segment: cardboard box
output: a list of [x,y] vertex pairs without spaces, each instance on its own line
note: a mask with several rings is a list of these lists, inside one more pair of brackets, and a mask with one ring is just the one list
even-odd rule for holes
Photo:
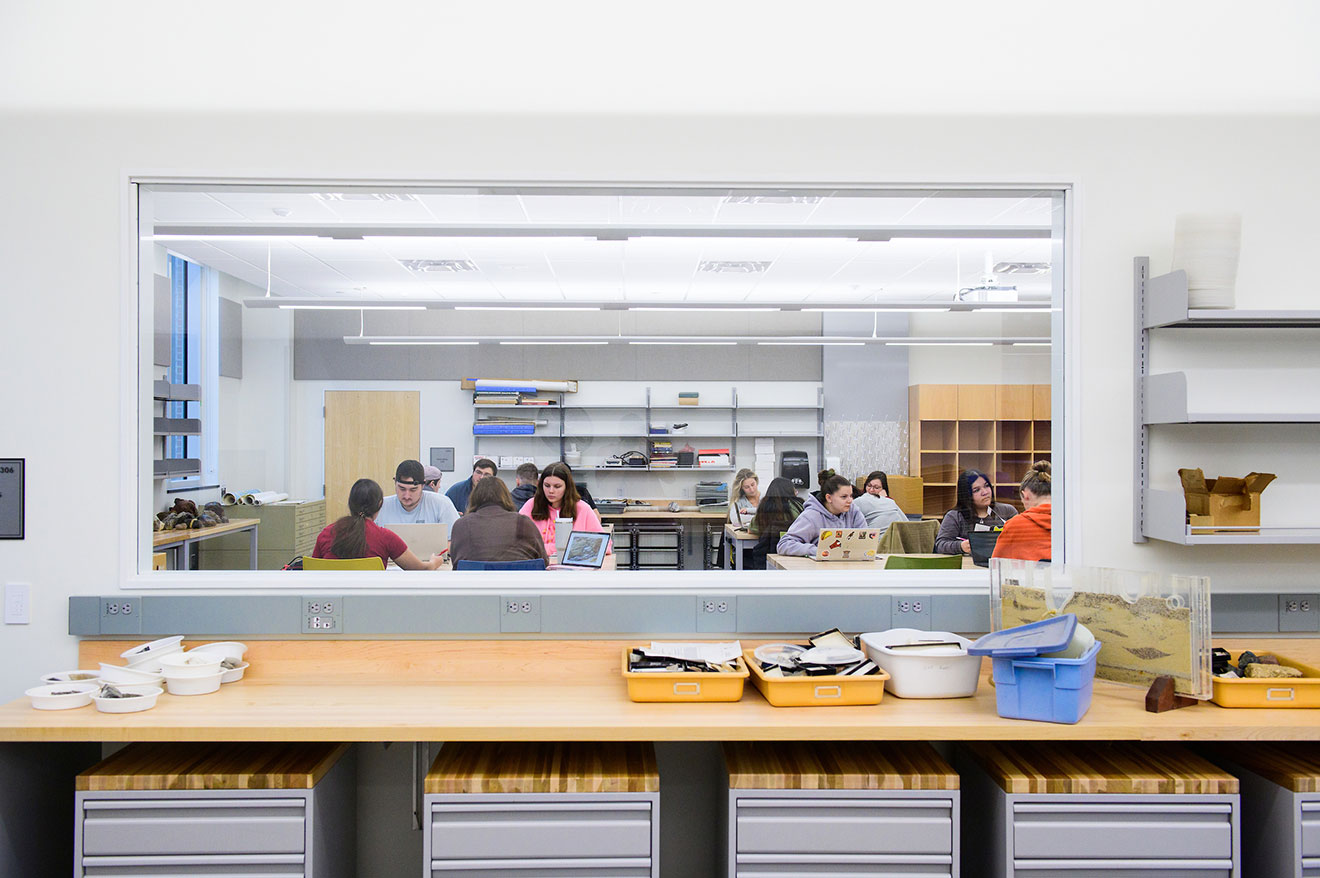
[[[889,495],[906,515],[921,515],[923,511],[923,492],[924,482],[922,478],[896,474],[887,474],[889,485]],[[856,477],[854,482],[855,488],[855,495],[864,491],[866,475]]]
[[1202,534],[1221,532],[1249,533],[1258,531],[1260,524],[1261,493],[1277,476],[1273,474],[1253,472],[1242,478],[1232,477],[1205,478],[1201,469],[1180,469],[1179,473],[1183,487],[1191,533]]

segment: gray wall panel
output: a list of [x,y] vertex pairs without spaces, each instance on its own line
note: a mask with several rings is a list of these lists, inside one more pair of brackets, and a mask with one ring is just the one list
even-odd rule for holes
[[241,379],[243,375],[243,355],[242,304],[229,299],[219,298],[219,372],[221,376]]
[[1278,605],[1276,596],[1265,594],[1219,594],[1211,597],[1211,616],[1213,633],[1218,634],[1232,632],[1254,633],[1275,632],[1279,630]]
[[153,329],[154,333],[153,364],[168,367],[170,359],[170,329],[171,297],[170,278],[160,275],[153,275]]
[[773,634],[791,634],[812,633],[837,627],[849,634],[861,632],[886,630],[891,627],[891,598],[886,595],[826,595],[801,594],[797,595],[739,595],[738,600],[738,631]]
[[99,615],[101,598],[93,596],[70,596],[69,601],[69,613],[68,634],[73,635],[92,635],[100,633],[99,622]]
[[351,595],[343,598],[344,612],[344,633],[355,635],[496,633],[500,631],[500,596],[493,595],[437,596],[427,595]]
[[543,634],[558,633],[608,634],[622,632],[657,633],[678,633],[695,632],[696,608],[692,596],[638,595],[561,596],[541,595],[541,630]]
[[[907,348],[878,345],[867,345],[862,347],[823,347],[824,401],[827,419],[853,421],[908,421],[909,352]],[[875,324],[870,314],[825,314],[822,333],[829,335],[853,335],[870,336],[873,330],[879,335],[905,336],[909,334],[909,319],[906,314],[877,314]]]
[[931,629],[965,634],[972,633],[978,634],[988,631],[991,626],[988,600],[985,596],[943,595],[936,594],[931,598]]
[[143,634],[153,633],[198,635],[227,634],[238,632],[249,634],[274,634],[300,631],[301,599],[295,595],[230,597],[217,595],[179,597],[143,596],[141,613]]

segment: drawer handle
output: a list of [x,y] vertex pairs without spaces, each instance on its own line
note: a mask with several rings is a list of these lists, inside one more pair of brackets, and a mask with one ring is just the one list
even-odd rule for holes
[[677,682],[673,684],[673,694],[678,695],[696,695],[700,694],[702,684],[698,681],[692,681],[690,682]]
[[1266,701],[1273,701],[1280,700],[1283,701],[1290,701],[1294,699],[1294,688],[1286,688],[1277,687],[1266,689]]
[[838,698],[842,696],[841,686],[837,684],[831,685],[817,685],[815,688],[815,698]]

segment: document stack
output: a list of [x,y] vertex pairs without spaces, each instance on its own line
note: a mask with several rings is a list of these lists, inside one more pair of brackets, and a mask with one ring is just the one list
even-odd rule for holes
[[730,465],[730,453],[728,448],[717,448],[715,449],[699,449],[697,455],[697,463],[698,467],[717,467],[721,466],[726,467]]
[[755,458],[753,471],[757,473],[763,485],[768,483],[776,472],[774,438],[755,438],[754,443]]
[[655,469],[675,468],[678,463],[678,458],[673,448],[672,441],[668,440],[650,440],[650,468]]
[[698,507],[721,506],[728,504],[728,486],[726,482],[701,481],[695,486],[695,497]]

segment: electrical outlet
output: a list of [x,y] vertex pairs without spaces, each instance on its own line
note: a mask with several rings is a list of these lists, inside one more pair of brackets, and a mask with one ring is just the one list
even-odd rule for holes
[[1280,594],[1279,602],[1278,631],[1283,632],[1303,632],[1312,633],[1320,631],[1320,595],[1312,594]]
[[520,633],[539,632],[541,628],[539,596],[505,596],[501,598],[500,627],[501,632]]
[[334,595],[317,595],[301,597],[302,607],[302,633],[321,634],[337,634],[343,631],[343,597]]
[[921,629],[929,630],[931,625],[931,596],[925,595],[897,595],[892,598],[891,605],[891,617],[892,627]]
[[703,595],[696,598],[696,632],[701,633],[730,633],[736,631],[736,598],[728,595]]
[[142,631],[140,598],[113,595],[100,598],[100,622],[99,633],[104,634],[138,634]]

